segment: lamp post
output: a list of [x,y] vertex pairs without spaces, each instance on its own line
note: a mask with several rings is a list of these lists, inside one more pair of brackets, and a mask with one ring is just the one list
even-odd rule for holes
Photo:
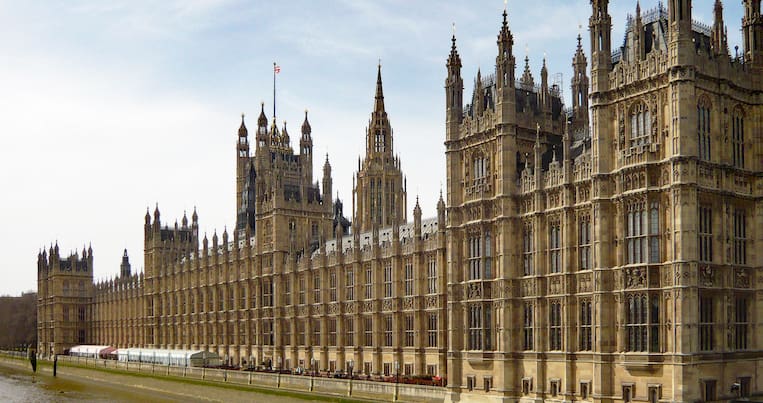
[[314,368],[315,364],[315,359],[313,358],[311,358],[311,373],[310,390],[312,393],[314,386],[314,378],[315,372]]
[[398,392],[399,372],[399,361],[395,360],[397,361],[394,361],[395,373],[395,386],[394,390],[393,401],[397,401],[398,399]]
[[354,364],[353,360],[349,360],[348,363],[349,379],[348,396],[352,396],[352,390],[353,370]]

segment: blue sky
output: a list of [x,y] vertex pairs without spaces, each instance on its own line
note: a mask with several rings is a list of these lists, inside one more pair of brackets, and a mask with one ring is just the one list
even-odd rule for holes
[[[484,72],[493,70],[503,1],[299,0],[286,2],[222,0],[110,1],[0,1],[0,89],[0,189],[5,190],[0,215],[3,255],[1,295],[36,289],[36,253],[57,240],[63,255],[92,242],[97,280],[117,275],[122,251],[127,247],[135,271],[142,269],[142,224],[146,208],[159,203],[163,221],[170,224],[197,207],[202,231],[211,234],[235,223],[235,138],[242,112],[252,129],[262,100],[272,115],[272,62],[277,61],[282,69],[278,77],[278,122],[286,120],[294,146],[305,109],[309,110],[315,148],[316,176],[328,152],[335,185],[349,215],[352,178],[364,146],[364,133],[372,108],[377,63],[381,58],[386,104],[408,186],[408,204],[411,210],[418,193],[424,216],[434,215],[440,187],[444,185],[444,93],[445,63],[450,47],[451,24],[455,21],[467,97],[478,67]],[[508,13],[518,61],[528,53],[532,70],[537,79],[545,52],[551,77],[561,72],[564,92],[569,93],[570,66],[580,23],[588,55],[587,24],[590,8],[588,0],[535,0],[529,8],[520,0],[509,0]],[[626,15],[635,11],[635,1],[617,1],[612,6],[614,48],[620,45]],[[732,47],[740,42],[741,1],[726,1],[725,17]],[[712,22],[712,0],[694,1],[694,19]],[[655,7],[658,1],[642,0],[642,11]]]

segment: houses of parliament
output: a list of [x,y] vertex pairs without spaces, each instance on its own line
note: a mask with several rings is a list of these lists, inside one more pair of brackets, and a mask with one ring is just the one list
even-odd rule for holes
[[760,0],[742,0],[741,49],[729,50],[721,0],[714,1],[712,26],[692,21],[693,0],[672,0],[644,12],[638,3],[625,25],[623,42],[614,41],[608,0],[590,0],[590,55],[584,54],[581,37],[569,39],[572,58],[571,106],[564,106],[559,85],[550,83],[545,63],[536,79],[527,59],[518,67],[507,12],[496,16],[497,44],[494,72],[477,72],[471,97],[465,100],[462,64],[454,34],[445,66],[445,133],[447,184],[432,218],[424,218],[417,199],[409,221],[405,177],[393,147],[393,129],[385,108],[380,66],[373,108],[367,130],[365,155],[354,174],[351,211],[332,195],[332,169],[327,156],[319,180],[315,178],[312,130],[306,113],[295,153],[289,132],[261,113],[252,134],[243,120],[235,137],[237,222],[234,230],[200,238],[197,211],[168,227],[158,208],[144,217],[144,273],[133,274],[126,250],[118,278],[93,283],[93,250],[61,257],[57,245],[38,254],[38,351],[44,355],[59,353],[76,344],[211,350],[237,365],[266,363],[274,367],[353,371],[366,374],[437,375],[447,379],[449,401],[499,401],[684,402],[711,401],[763,394],[763,167],[763,19]]

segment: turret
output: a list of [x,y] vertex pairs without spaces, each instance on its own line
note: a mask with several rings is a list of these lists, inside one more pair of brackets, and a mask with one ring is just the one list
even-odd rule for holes
[[745,12],[742,21],[742,30],[744,39],[745,61],[751,63],[755,66],[763,66],[763,17],[761,14],[761,0],[743,0]]
[[[513,55],[513,36],[508,26],[507,15],[507,11],[505,7],[503,14],[503,20],[500,32],[499,32],[497,41],[498,49],[498,55],[496,59],[496,84],[499,89],[510,89],[514,87],[515,59]],[[506,91],[505,96],[515,96],[511,91]],[[455,37],[454,39],[454,47],[455,45]]]
[[385,108],[384,103],[383,87],[381,75],[381,64],[378,65],[374,108],[368,129],[367,138],[367,150],[366,155],[370,157],[375,155],[379,155],[383,158],[392,158],[392,151],[393,147],[392,140],[392,132]]
[[633,27],[634,47],[633,56],[634,54],[634,61],[643,60],[645,56],[646,42],[644,27],[641,15],[640,1],[637,1],[635,16],[635,19]]
[[437,205],[438,227],[439,230],[444,231],[446,228],[446,207],[441,190],[439,198]]
[[450,54],[447,61],[447,76],[445,81],[446,99],[446,139],[451,140],[458,136],[458,126],[462,120],[463,116],[463,81],[461,75],[461,60],[456,47],[455,32],[451,38],[452,44]]
[[248,165],[248,175],[247,173],[245,184],[240,195],[240,207],[237,212],[236,233],[241,237],[245,237],[247,230],[252,231],[255,227],[256,202],[255,197],[256,171],[253,162]]
[[258,155],[262,154],[263,155],[267,154],[266,150],[269,148],[268,125],[268,121],[264,112],[264,101],[261,105],[261,112],[258,118],[257,125],[257,131],[256,135],[257,143],[257,153]]
[[683,65],[692,63],[691,57],[695,52],[693,44],[692,21],[692,0],[670,0],[668,10],[669,20],[668,24],[669,42],[668,46],[671,65]]
[[127,250],[125,249],[122,257],[122,261],[120,267],[120,277],[121,279],[125,279],[131,276],[131,264],[130,266]]
[[580,34],[577,38],[577,48],[572,62],[573,70],[573,75],[571,83],[573,116],[575,123],[581,126],[586,126],[588,123],[588,102],[589,80],[587,74],[587,60],[582,47],[582,39]]
[[473,113],[474,119],[483,114],[484,109],[484,104],[483,100],[484,96],[484,91],[482,83],[481,69],[478,68],[477,74],[474,86],[472,103]]
[[592,10],[592,14],[589,20],[589,24],[591,43],[591,55],[592,61],[591,72],[593,92],[600,92],[608,90],[609,81],[608,74],[611,69],[612,64],[611,57],[611,17],[608,12],[608,4],[609,0],[591,0]]
[[728,55],[728,46],[726,30],[723,18],[723,6],[720,0],[716,0],[714,6],[714,21],[711,35],[713,51],[715,55]]
[[154,215],[153,229],[157,232],[160,228],[160,213],[158,207],[158,203],[157,203],[155,208]]
[[414,219],[414,239],[421,239],[422,229],[422,212],[420,207],[418,195],[416,198],[416,203],[414,207],[413,213]]
[[328,204],[326,205],[331,205],[332,189],[331,164],[330,166],[328,154],[326,154],[326,159],[323,168],[323,178],[322,182],[323,188],[323,202]]
[[241,124],[238,130],[237,151],[237,171],[236,194],[236,212],[241,208],[240,198],[239,196],[243,190],[244,182],[246,178],[246,167],[250,158],[249,157],[249,151],[248,132],[244,120],[244,113],[241,116]]
[[541,89],[540,93],[542,98],[542,104],[545,106],[550,106],[549,92],[548,81],[548,70],[546,64],[546,60],[545,55],[542,62],[541,75]]
[[305,109],[305,117],[301,127],[300,148],[300,153],[301,155],[300,160],[303,165],[302,170],[305,183],[308,183],[312,181],[313,165],[312,152],[313,154],[313,143],[311,135],[311,126],[308,120],[308,111]]
[[283,123],[283,127],[282,131],[281,138],[282,145],[285,151],[286,150],[291,151],[290,138],[289,134],[288,134],[286,125],[286,121],[284,119]]

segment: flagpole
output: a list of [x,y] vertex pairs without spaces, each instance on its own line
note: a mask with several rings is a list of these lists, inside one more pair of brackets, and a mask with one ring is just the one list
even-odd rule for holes
[[274,109],[273,116],[273,117],[275,121],[276,113],[276,65],[277,67],[276,62],[273,62],[273,111]]

